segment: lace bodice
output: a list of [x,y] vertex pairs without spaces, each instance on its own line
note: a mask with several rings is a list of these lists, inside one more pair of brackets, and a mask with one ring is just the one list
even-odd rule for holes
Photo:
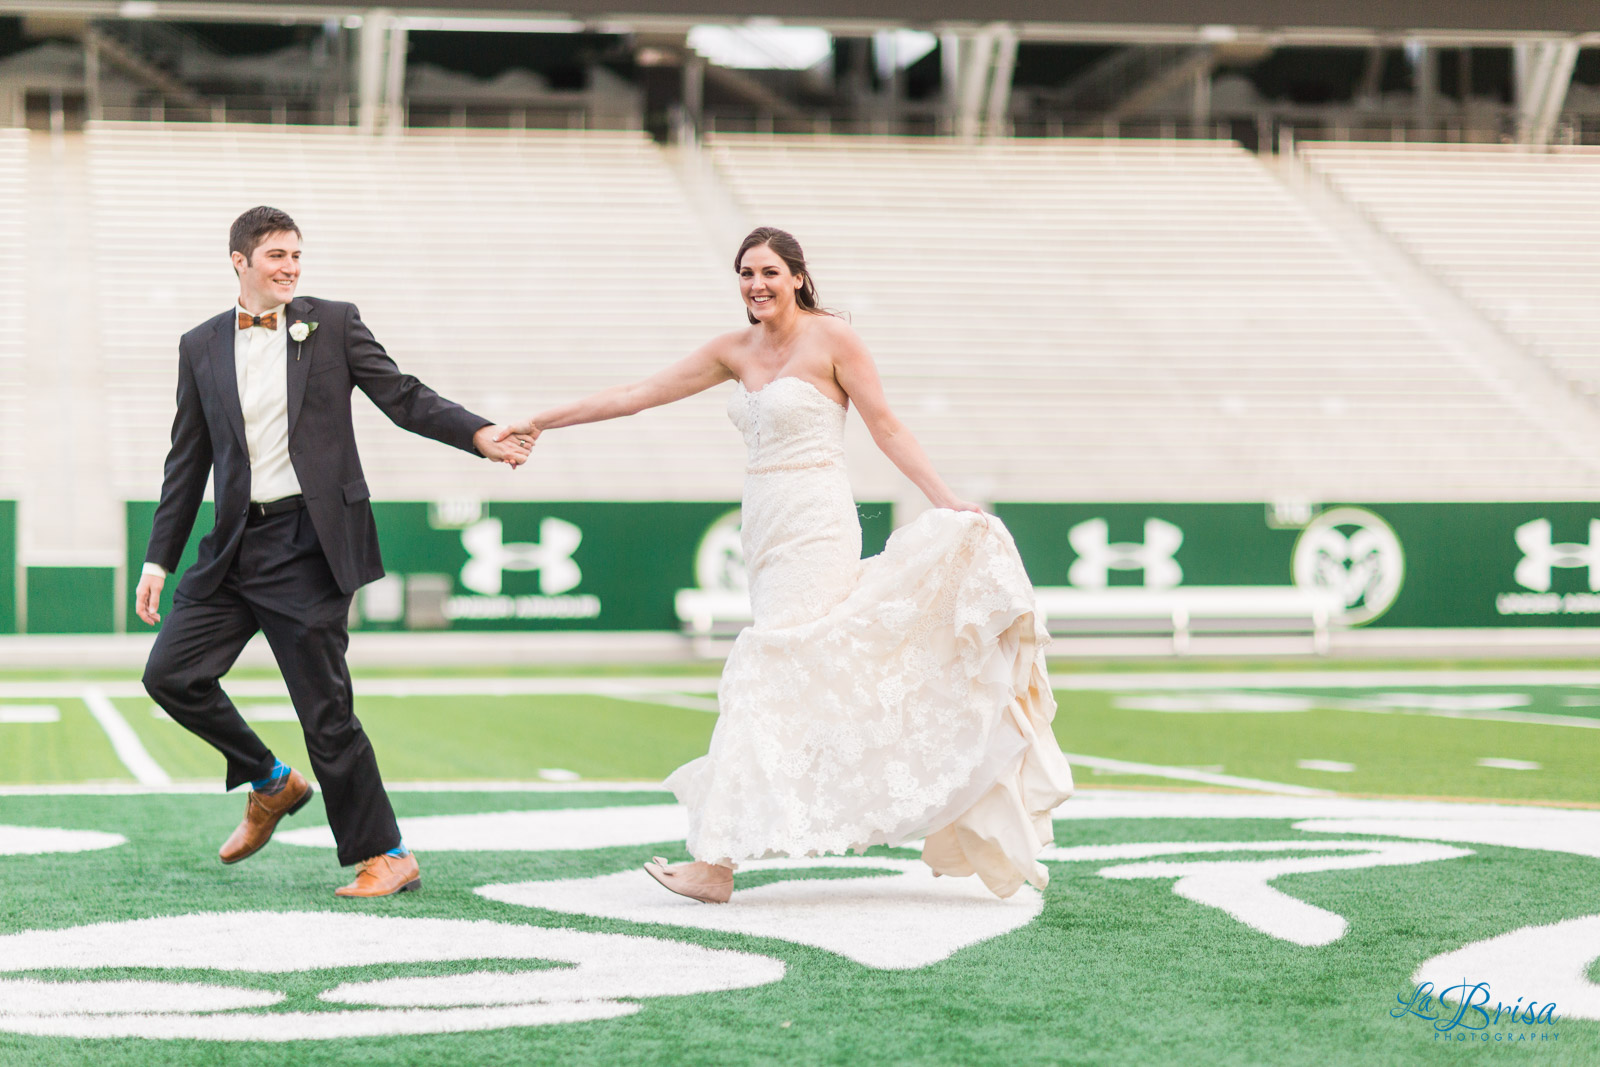
[[729,417],[746,440],[749,470],[844,466],[843,438],[846,408],[821,393],[814,385],[800,378],[785,375],[752,393],[739,382],[728,406]]

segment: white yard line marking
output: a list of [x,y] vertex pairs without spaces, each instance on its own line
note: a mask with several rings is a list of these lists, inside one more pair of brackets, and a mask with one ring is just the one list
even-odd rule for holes
[[[721,678],[714,676],[675,677],[579,677],[497,678],[406,678],[356,679],[354,687],[358,697],[468,696],[495,697],[554,695],[591,695],[635,698],[658,694],[715,694]],[[47,699],[79,696],[82,686],[63,682],[0,682],[0,699]],[[233,698],[287,700],[287,688],[280,679],[225,680],[224,687]],[[110,698],[148,698],[143,686],[137,681],[100,683],[97,688]]]
[[1353,773],[1356,769],[1356,765],[1347,762],[1316,759],[1302,759],[1297,761],[1297,765],[1300,769],[1332,773]]
[[[1531,686],[1600,686],[1600,670],[1371,671],[1314,671],[1110,673],[1084,674],[1058,673],[1051,676],[1052,688],[1064,691],[1181,691],[1234,690],[1253,691],[1295,689],[1513,688]],[[714,696],[720,680],[716,675],[631,677],[549,676],[521,678],[356,678],[355,689],[361,697],[594,695],[641,699],[666,694]],[[82,686],[68,682],[0,682],[0,699],[41,700],[79,697]],[[227,682],[226,689],[237,698],[287,699],[287,690],[279,679],[248,679]],[[144,698],[146,692],[137,681],[99,683],[96,687],[110,698]]]
[[0,705],[0,724],[38,724],[55,723],[60,721],[60,712],[58,706],[40,704],[38,705]]
[[1290,784],[1209,772],[1187,768],[1150,764],[1070,753],[1064,753],[1070,764],[1109,770],[1121,773],[1160,777],[1263,792],[1300,796],[1334,796],[1332,791]]
[[[1064,691],[1167,691],[1320,689],[1581,686],[1600,687],[1600,670],[1446,671],[1319,671],[1111,673],[1087,674],[1058,673],[1051,676],[1052,688]],[[597,695],[639,700],[666,694],[714,696],[721,680],[716,675],[631,677],[551,676],[522,678],[356,678],[355,689],[361,697]],[[68,682],[0,682],[0,699],[41,700],[79,697],[82,686]],[[288,698],[285,686],[279,679],[247,679],[227,682],[226,689],[236,698]],[[144,698],[146,692],[137,681],[100,683],[95,687],[110,698]]]
[[1359,700],[1330,701],[1329,706],[1335,709],[1380,714],[1398,714],[1466,720],[1561,726],[1595,729],[1600,729],[1600,718],[1556,715],[1531,712],[1499,711],[1492,712],[1464,710],[1400,708],[1389,706],[1374,706]]
[[1396,689],[1408,687],[1449,688],[1514,688],[1532,686],[1600,686],[1600,671],[1592,670],[1498,670],[1338,671],[1334,670],[1225,672],[1100,673],[1096,674],[1055,673],[1049,679],[1054,690],[1118,691],[1137,690],[1294,689],[1305,688]]
[[645,704],[669,706],[694,711],[719,714],[720,708],[715,696],[709,698],[690,695],[666,693],[617,693],[602,694],[614,699]]
[[173,780],[149,754],[134,731],[103,690],[98,687],[88,687],[81,690],[80,697],[107,736],[118,758],[142,786],[170,786]]
[[1525,771],[1535,771],[1543,769],[1539,762],[1499,757],[1484,757],[1477,761],[1478,766],[1489,768]]
[[[392,793],[662,793],[668,791],[662,783],[654,781],[617,781],[595,780],[575,782],[526,781],[473,781],[452,782],[385,782],[385,790]],[[70,784],[35,785],[0,785],[0,796],[120,796],[169,795],[223,795],[222,781],[179,782],[157,786],[111,783],[90,785]]]

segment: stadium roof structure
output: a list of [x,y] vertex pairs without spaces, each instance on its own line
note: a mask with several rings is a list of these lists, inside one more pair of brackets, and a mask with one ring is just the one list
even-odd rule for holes
[[294,23],[323,22],[331,18],[358,19],[374,9],[401,16],[415,29],[486,29],[541,32],[680,28],[707,22],[741,22],[756,19],[825,27],[842,34],[899,26],[931,28],[961,24],[1009,23],[1023,39],[1168,42],[1229,40],[1289,43],[1362,43],[1403,38],[1442,43],[1505,42],[1527,37],[1581,36],[1585,43],[1600,43],[1600,9],[1590,0],[1435,0],[1426,4],[1396,0],[1343,0],[1335,5],[1309,5],[1291,0],[1146,0],[1135,7],[1122,0],[804,0],[758,5],[745,0],[542,0],[532,4],[503,0],[390,0],[378,5],[339,0],[298,0],[286,4],[241,0],[0,0],[0,12],[97,18]]

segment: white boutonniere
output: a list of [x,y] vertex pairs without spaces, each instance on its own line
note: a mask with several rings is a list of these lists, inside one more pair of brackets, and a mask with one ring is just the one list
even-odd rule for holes
[[303,342],[318,328],[318,323],[314,321],[309,322],[303,321],[297,321],[289,327],[289,336],[296,342]]

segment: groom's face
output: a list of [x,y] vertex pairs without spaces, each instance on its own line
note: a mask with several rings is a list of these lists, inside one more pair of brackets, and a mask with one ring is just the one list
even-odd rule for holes
[[247,258],[237,251],[231,255],[240,280],[241,302],[249,310],[260,310],[286,303],[292,298],[300,276],[300,237],[291,230],[267,235]]

